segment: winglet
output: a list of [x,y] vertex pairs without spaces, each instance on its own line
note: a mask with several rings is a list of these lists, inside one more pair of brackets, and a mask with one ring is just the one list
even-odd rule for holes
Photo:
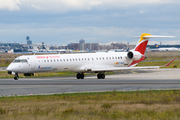
[[168,63],[164,66],[162,67],[166,67],[170,65],[176,58],[173,59]]

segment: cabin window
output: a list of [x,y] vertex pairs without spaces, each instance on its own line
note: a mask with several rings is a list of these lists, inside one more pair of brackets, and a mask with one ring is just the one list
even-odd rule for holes
[[104,57],[101,58],[104,60]]
[[46,62],[46,60],[43,61]]
[[105,58],[108,60],[108,57]]
[[49,60],[46,61],[49,62]]
[[62,59],[59,60],[62,62]]
[[114,58],[117,59],[117,57]]
[[122,57],[121,58],[122,60]]
[[62,60],[65,61],[65,59]]
[[82,60],[83,62],[83,57]]
[[114,59],[114,57],[111,58]]
[[88,60],[90,60],[89,57]]
[[92,60],[94,60],[93,57]]
[[55,62],[56,62],[55,58],[54,61]]
[[99,59],[97,58],[96,58],[97,60]]
[[59,62],[59,59],[57,59],[57,62]]
[[86,58],[83,59],[86,60]]
[[80,62],[80,57],[79,60]]
[[71,62],[71,59],[70,60]]
[[52,62],[52,58],[50,61]]
[[77,57],[76,60],[77,62]]
[[98,58],[101,60],[101,57]]
[[117,58],[120,59],[120,57]]
[[74,62],[74,57],[73,60]]
[[111,57],[108,58],[111,59]]
[[68,62],[68,59],[67,60]]

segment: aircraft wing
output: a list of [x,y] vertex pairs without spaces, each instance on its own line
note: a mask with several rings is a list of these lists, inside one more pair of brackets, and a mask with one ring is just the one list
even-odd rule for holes
[[98,71],[96,72],[101,71],[115,71],[124,70],[128,70],[141,69],[157,69],[161,67],[159,66],[150,66],[136,67],[115,67],[111,66],[110,68],[110,66],[106,66],[106,68],[104,65],[103,67],[99,67],[95,68],[97,67],[91,69],[91,71]]
[[132,67],[121,67],[107,66],[108,65],[104,66],[100,66],[92,68],[91,71],[97,71],[95,72],[104,71],[115,71],[124,70],[128,70],[143,69],[159,69],[161,67],[166,67],[170,65],[176,58],[173,59],[168,63],[164,66],[150,66],[136,67],[130,66]]

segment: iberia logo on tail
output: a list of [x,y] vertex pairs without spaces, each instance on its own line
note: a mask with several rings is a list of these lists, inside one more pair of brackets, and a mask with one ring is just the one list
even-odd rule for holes
[[141,53],[142,54],[144,54],[146,49],[147,43],[148,45],[148,40],[149,38],[144,37],[147,36],[151,36],[151,34],[146,33],[142,33],[140,37],[140,39],[137,44],[135,48],[134,47],[134,51],[137,51]]

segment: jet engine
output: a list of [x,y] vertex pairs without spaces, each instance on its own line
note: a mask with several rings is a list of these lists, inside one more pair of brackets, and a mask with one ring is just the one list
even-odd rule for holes
[[140,52],[136,51],[129,51],[127,54],[127,58],[129,59],[138,60],[142,58],[143,56]]

